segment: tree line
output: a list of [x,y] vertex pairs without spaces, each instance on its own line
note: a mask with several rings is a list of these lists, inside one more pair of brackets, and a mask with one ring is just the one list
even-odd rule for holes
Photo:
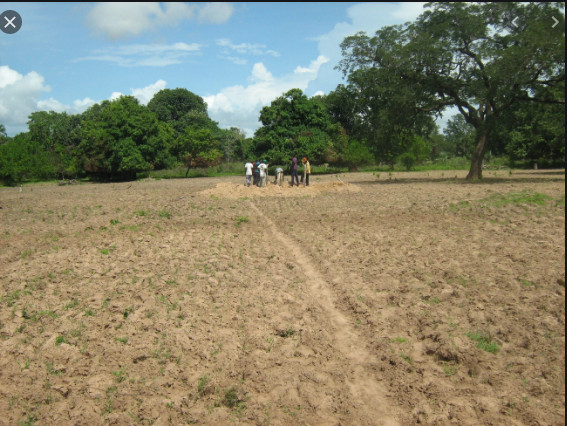
[[[391,165],[402,163],[408,170],[422,161],[459,156],[471,159],[469,179],[482,178],[482,164],[486,154],[505,155],[512,160],[530,160],[565,166],[565,53],[564,20],[560,3],[440,3],[428,4],[427,10],[413,22],[381,28],[372,37],[362,32],[345,38],[341,45],[342,59],[337,66],[346,80],[328,95],[308,97],[299,89],[291,89],[260,110],[259,120],[262,124],[250,139],[238,128],[222,129],[208,116],[206,103],[201,97],[183,88],[160,90],[146,106],[129,95],[94,105],[81,114],[73,115],[51,111],[34,112],[29,117],[27,132],[9,138],[0,123],[0,179],[9,184],[33,178],[42,179],[88,176],[104,179],[132,179],[141,171],[166,169],[182,165],[188,172],[193,167],[206,167],[223,162],[265,158],[272,164],[286,165],[294,155],[307,156],[313,164],[325,163],[355,170],[357,166],[373,163]],[[458,111],[441,134],[434,120],[450,106]],[[560,20],[557,29],[551,27],[552,17]]]

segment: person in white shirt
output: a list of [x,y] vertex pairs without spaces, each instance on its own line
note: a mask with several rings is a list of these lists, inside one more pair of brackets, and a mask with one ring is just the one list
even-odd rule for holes
[[250,186],[252,182],[253,168],[253,164],[249,161],[244,165],[246,172],[245,171],[246,182],[246,186],[249,187]]
[[261,187],[265,187],[266,186],[267,174],[267,168],[268,168],[266,160],[264,159],[259,166],[260,174],[260,182],[259,186]]

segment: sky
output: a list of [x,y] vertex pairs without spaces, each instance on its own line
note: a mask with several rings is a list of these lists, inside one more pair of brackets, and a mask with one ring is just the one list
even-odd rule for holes
[[0,12],[13,9],[22,17],[22,27],[14,34],[0,33],[0,124],[4,125],[9,137],[27,131],[28,116],[35,111],[53,111],[77,114],[102,101],[115,99],[122,95],[133,95],[144,105],[161,89],[184,88],[202,97],[207,103],[209,116],[223,128],[238,127],[250,138],[261,124],[258,120],[261,108],[293,88],[299,88],[308,96],[327,94],[346,82],[336,67],[341,59],[340,44],[344,38],[362,30],[371,36],[380,28],[412,21],[423,12],[424,3],[340,3],[336,2],[228,3],[48,3],[2,2]]

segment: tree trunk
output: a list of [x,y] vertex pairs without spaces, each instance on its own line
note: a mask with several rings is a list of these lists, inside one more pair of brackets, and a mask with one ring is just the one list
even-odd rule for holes
[[484,156],[486,151],[488,135],[488,131],[484,130],[480,132],[477,142],[475,150],[472,157],[471,167],[467,176],[466,177],[467,180],[477,180],[482,178],[482,167]]

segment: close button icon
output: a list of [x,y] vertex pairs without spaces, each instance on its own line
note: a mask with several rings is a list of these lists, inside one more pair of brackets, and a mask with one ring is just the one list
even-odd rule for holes
[[10,10],[6,10],[0,14],[0,28],[4,33],[9,34],[13,34],[17,32],[21,28],[22,24],[22,19],[20,15],[16,11]]

